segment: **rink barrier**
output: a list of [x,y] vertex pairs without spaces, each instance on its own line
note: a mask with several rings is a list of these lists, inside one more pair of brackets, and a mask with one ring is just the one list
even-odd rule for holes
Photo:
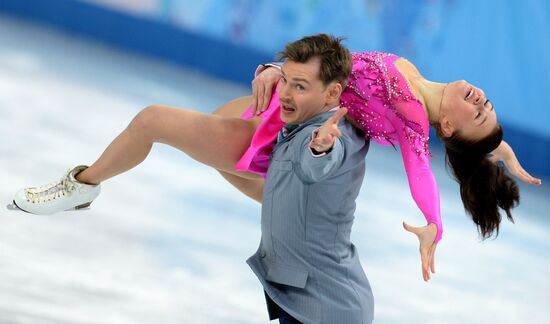
[[73,0],[0,0],[0,11],[12,15],[46,24],[72,33],[99,41],[123,49],[137,52],[166,60],[225,79],[249,85],[254,72],[258,64],[273,60],[273,55],[269,55],[252,48],[240,45],[235,45],[222,40],[217,40],[201,34],[192,32],[146,17],[135,16],[97,5]]

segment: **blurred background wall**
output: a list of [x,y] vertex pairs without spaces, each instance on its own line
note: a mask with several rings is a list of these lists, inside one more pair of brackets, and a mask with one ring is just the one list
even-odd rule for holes
[[322,32],[348,37],[347,44],[352,51],[378,50],[391,52],[406,57],[415,64],[426,78],[442,82],[465,79],[485,90],[498,112],[499,121],[505,126],[505,138],[515,149],[525,168],[540,176],[550,176],[550,112],[546,101],[550,86],[550,1],[538,0],[515,1],[433,0],[351,0],[345,1],[317,0],[290,1],[256,0],[81,0],[0,0],[0,12],[52,25],[72,33],[102,41],[115,46],[158,57],[233,81],[250,84],[255,67],[260,63],[272,60],[276,53],[288,42],[306,35]]

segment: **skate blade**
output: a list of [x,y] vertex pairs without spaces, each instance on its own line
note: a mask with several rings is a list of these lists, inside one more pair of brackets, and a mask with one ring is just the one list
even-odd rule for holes
[[92,202],[88,202],[88,203],[83,204],[75,207],[74,210],[77,210],[87,208],[91,205]]
[[[6,209],[11,210],[18,211],[22,211],[28,213],[33,214],[19,207],[14,201],[11,202],[13,203],[6,205]],[[69,209],[68,211],[73,210],[78,210],[87,208],[90,206],[92,202],[90,202],[77,206],[73,209]]]
[[12,201],[12,203],[7,205],[6,208],[9,210],[22,211],[28,213],[29,213],[29,212],[19,207],[15,202],[16,201]]

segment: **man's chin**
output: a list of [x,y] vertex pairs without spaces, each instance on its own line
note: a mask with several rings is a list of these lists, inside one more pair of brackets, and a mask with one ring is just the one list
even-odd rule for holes
[[287,114],[281,113],[280,117],[282,121],[286,124],[295,124],[296,118],[297,117],[293,116],[295,114]]

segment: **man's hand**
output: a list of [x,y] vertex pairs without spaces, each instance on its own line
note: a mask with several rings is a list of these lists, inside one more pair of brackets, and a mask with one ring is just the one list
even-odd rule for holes
[[278,68],[274,67],[268,67],[256,76],[252,82],[252,93],[253,99],[252,104],[254,112],[257,115],[266,110],[268,106],[271,99],[273,93],[273,89],[279,80],[282,74]]
[[539,185],[541,184],[541,179],[535,178],[533,177],[522,168],[512,149],[505,141],[501,141],[501,143],[492,153],[494,154],[489,159],[493,162],[502,161],[507,169],[515,176],[524,182],[528,184]]
[[409,232],[414,233],[418,238],[420,242],[420,251],[422,266],[422,272],[424,281],[428,281],[430,278],[430,271],[435,274],[435,265],[434,261],[435,251],[437,245],[434,241],[437,234],[437,228],[435,224],[430,224],[426,226],[418,227],[414,227],[407,224],[403,221],[403,228]]
[[317,131],[315,138],[314,137],[309,146],[319,153],[325,152],[333,147],[336,139],[342,135],[340,130],[338,128],[338,123],[341,118],[346,115],[348,109],[344,108],[340,108],[328,119],[325,122]]

